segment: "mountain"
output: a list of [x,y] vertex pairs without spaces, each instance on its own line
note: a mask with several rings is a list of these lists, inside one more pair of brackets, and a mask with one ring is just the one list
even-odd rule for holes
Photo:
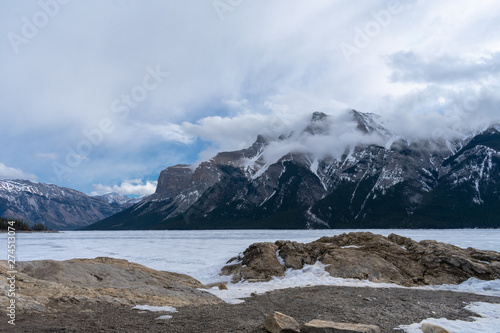
[[91,197],[79,191],[50,184],[36,183],[25,180],[0,180],[0,217],[21,219],[26,222],[41,223],[54,230],[69,230],[82,227],[107,217],[133,205],[134,201],[125,197],[112,194],[99,197]]
[[141,201],[143,197],[133,198],[132,198],[112,192],[113,193],[107,193],[103,195],[99,195],[93,196],[91,197],[100,200],[107,203],[113,207],[118,208],[116,209],[122,210],[125,208],[131,207],[132,205],[137,203]]
[[213,158],[198,165],[176,165],[161,171],[155,193],[130,208],[90,226],[86,229],[223,229],[246,228],[431,228],[500,227],[500,134],[498,126],[451,140],[443,139],[410,140],[386,128],[376,115],[351,110],[341,120],[316,111],[302,129],[277,137],[259,136],[251,147],[238,151],[222,152]]

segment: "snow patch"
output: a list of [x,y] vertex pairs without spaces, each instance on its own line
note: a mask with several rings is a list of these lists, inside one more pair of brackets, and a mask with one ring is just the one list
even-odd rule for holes
[[480,302],[468,304],[465,308],[477,314],[482,317],[470,317],[475,320],[468,322],[457,320],[449,320],[445,318],[431,318],[423,320],[422,322],[409,325],[402,325],[398,327],[408,333],[420,333],[422,332],[420,328],[423,323],[427,323],[443,327],[444,328],[451,332],[465,332],[486,333],[499,332],[498,327],[500,327],[500,304],[495,304]]
[[279,250],[277,251],[276,252],[276,257],[278,261],[282,266],[286,267],[285,263],[283,259],[279,254]]
[[163,315],[155,319],[160,320],[167,320],[172,318],[172,316],[170,315]]
[[173,307],[169,306],[159,306],[141,305],[137,305],[131,308],[134,309],[147,311],[156,312],[165,312],[176,313],[177,311],[177,309]]

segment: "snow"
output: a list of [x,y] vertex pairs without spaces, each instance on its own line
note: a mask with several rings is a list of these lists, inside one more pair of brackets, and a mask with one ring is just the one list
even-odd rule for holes
[[274,192],[269,196],[266,198],[265,198],[263,202],[259,204],[259,208],[261,206],[276,194],[276,191],[272,191]]
[[481,316],[482,317],[471,317],[472,322],[468,322],[456,320],[449,320],[445,318],[431,318],[423,320],[422,322],[409,325],[403,325],[399,326],[404,332],[411,333],[421,333],[420,328],[424,322],[442,327],[453,333],[464,332],[487,333],[500,332],[500,304],[494,304],[479,302],[466,306],[467,309]]
[[32,182],[27,180],[0,180],[0,196],[9,199],[10,201],[14,201],[18,198],[20,193],[26,192],[49,198],[59,198],[64,197],[67,195],[84,195],[84,194],[75,190],[70,189],[56,186],[57,185],[49,184]]
[[[295,287],[303,287],[320,285],[331,286],[365,287],[380,288],[403,288],[427,290],[445,290],[449,291],[473,293],[483,295],[500,297],[500,280],[488,281],[483,281],[478,279],[472,278],[459,285],[441,285],[418,287],[405,287],[390,283],[377,283],[366,280],[350,279],[346,279],[333,277],[325,270],[326,266],[322,262],[318,262],[313,265],[305,265],[303,269],[297,270],[287,269],[283,277],[275,277],[268,282],[248,282],[244,281],[236,284],[227,283],[228,290],[221,290],[214,288],[208,291],[227,302],[233,304],[241,303],[243,298],[249,297],[252,293],[261,294],[269,291]],[[230,278],[225,277],[229,282]]]
[[476,278],[472,278],[458,285],[442,285],[426,287],[421,287],[424,289],[443,290],[447,290],[459,292],[473,293],[482,295],[495,296],[500,296],[500,280],[496,280],[488,281],[480,280]]
[[[169,306],[159,306],[141,305],[137,305],[132,308],[132,309],[143,310],[138,313],[144,313],[145,311],[158,312],[163,312],[176,313],[177,309],[173,307]],[[165,320],[170,319],[173,317],[170,315],[162,315],[155,319],[160,320]]]
[[220,290],[216,288],[210,289],[209,292],[224,300],[226,302],[232,304],[236,304],[244,302],[244,298],[250,297],[251,293],[259,294],[263,294],[269,291],[297,287],[305,287],[318,285],[341,286],[366,287],[371,287],[386,288],[390,287],[403,288],[393,284],[373,283],[369,281],[363,281],[355,279],[345,279],[332,277],[325,269],[325,264],[318,262],[313,265],[305,265],[303,269],[299,270],[287,269],[283,277],[275,277],[268,282],[248,282],[244,281],[236,284],[227,284],[228,290]]
[[173,317],[170,315],[163,315],[155,319],[160,320],[165,320],[170,319]]
[[278,261],[281,265],[285,266],[285,263],[283,259],[279,254],[279,250],[277,251],[276,252],[276,257]]
[[273,163],[268,162],[263,166],[252,176],[252,180],[254,180],[258,178],[264,174],[271,165]]
[[132,308],[133,309],[155,312],[165,312],[176,313],[177,311],[177,309],[173,307],[169,306],[159,306],[141,305],[137,305]]

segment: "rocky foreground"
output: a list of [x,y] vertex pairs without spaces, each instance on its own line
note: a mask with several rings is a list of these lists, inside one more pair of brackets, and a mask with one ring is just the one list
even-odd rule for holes
[[[19,262],[16,265],[17,274],[15,279],[16,295],[16,310],[21,311],[34,311],[44,313],[58,310],[58,304],[86,302],[93,303],[105,303],[130,306],[145,304],[155,306],[178,306],[212,304],[221,303],[220,299],[209,293],[198,289],[206,286],[190,276],[181,274],[154,270],[126,260],[103,257],[92,259],[75,259],[63,261],[46,260]],[[8,290],[7,272],[8,270],[6,261],[0,261],[0,290]],[[0,304],[2,309],[6,309],[9,300],[3,292],[0,296]]]
[[[278,316],[274,323],[269,324],[269,315],[278,312],[294,317],[296,330],[303,332],[337,332],[312,329],[306,331],[308,325],[328,325],[328,320],[341,326],[358,327],[361,333],[368,326],[376,332],[392,332],[400,325],[418,322],[429,317],[468,320],[475,315],[464,308],[472,302],[500,303],[500,297],[484,296],[462,293],[401,288],[364,288],[321,286],[306,288],[292,288],[252,296],[240,304],[227,304],[205,290],[207,286],[186,275],[155,270],[125,260],[101,257],[93,259],[76,259],[64,261],[47,260],[16,263],[16,326],[1,327],[0,331],[27,332],[176,332],[265,332],[284,319]],[[416,241],[393,234],[387,237],[364,232],[322,238],[307,244],[285,241],[253,244],[241,255],[232,259],[230,264],[223,268],[222,274],[234,274],[233,281],[265,281],[284,274],[286,269],[299,269],[306,265],[321,261],[331,276],[364,279],[379,282],[391,282],[407,286],[462,282],[471,277],[487,280],[500,278],[500,253],[461,248],[433,241]],[[172,306],[179,310],[169,319],[157,319],[164,313],[144,312],[132,309],[133,305]],[[7,263],[0,260],[0,290],[7,290],[9,286]],[[5,311],[9,300],[4,292],[0,296],[1,313]]]
[[331,237],[324,237],[310,243],[304,244],[291,241],[277,241],[273,243],[254,243],[240,255],[229,260],[227,265],[222,270],[221,275],[233,275],[232,282],[245,281],[253,282],[260,281],[268,281],[275,276],[284,276],[286,269],[301,269],[307,264],[311,265],[319,261],[326,265],[325,269],[334,277],[360,279],[383,283],[394,283],[405,286],[448,284],[459,284],[473,277],[483,280],[500,279],[500,253],[469,248],[465,249],[452,245],[431,240],[417,242],[412,239],[393,234],[386,237],[368,232],[355,232]]
[[[68,302],[51,302],[52,311],[41,313],[31,311],[19,313],[14,327],[9,330],[5,327],[5,332],[75,332],[82,333],[105,332],[135,333],[143,332],[194,333],[250,332],[255,333],[265,333],[264,323],[267,315],[275,311],[281,312],[294,318],[301,324],[317,319],[348,323],[358,323],[378,326],[382,332],[403,332],[393,329],[401,325],[406,325],[419,322],[427,318],[447,318],[451,320],[470,320],[475,314],[465,309],[466,305],[472,302],[500,303],[500,298],[447,291],[436,291],[401,288],[368,288],[318,286],[307,288],[295,288],[275,291],[245,299],[245,303],[237,304],[223,303],[193,306],[177,307],[178,313],[169,313],[173,318],[166,320],[156,319],[166,313],[133,310],[130,306],[117,305],[103,302],[78,301]],[[3,322],[0,331],[4,329]]]

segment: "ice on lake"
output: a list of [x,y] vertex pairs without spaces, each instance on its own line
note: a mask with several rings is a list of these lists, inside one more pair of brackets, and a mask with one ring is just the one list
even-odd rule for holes
[[[218,274],[227,261],[255,242],[273,242],[277,240],[291,240],[304,243],[313,241],[323,236],[332,236],[347,232],[361,230],[340,230],[220,230],[186,231],[71,231],[56,233],[16,233],[16,256],[18,261],[50,259],[61,260],[76,258],[92,258],[103,256],[125,259],[155,269],[188,274],[206,284],[222,280]],[[213,289],[210,291],[230,303],[242,302],[242,298],[249,296],[252,292],[261,293],[271,290],[298,286],[327,285],[378,287],[402,287],[394,285],[380,284],[357,280],[333,278],[326,273],[321,262],[298,271],[288,270],[284,277],[275,278],[266,283],[246,283],[230,284],[228,290]],[[500,229],[460,229],[446,230],[383,229],[366,231],[387,236],[394,233],[417,240],[430,239],[453,244],[462,248],[472,247],[483,250],[492,250],[500,252]],[[500,280],[484,281],[472,279],[460,285],[423,287],[429,289],[450,290],[500,296]],[[460,322],[447,323],[454,326],[472,330],[476,332],[486,332],[493,327],[498,327],[499,307],[482,304],[476,307],[477,312],[488,311],[488,317],[471,324]],[[0,248],[4,248],[2,260],[7,258],[7,234],[0,234]],[[414,324],[405,328],[407,332],[412,332],[418,327]]]
[[[17,261],[50,259],[61,260],[76,258],[94,258],[100,256],[119,258],[142,264],[150,268],[188,274],[207,284],[219,280],[218,273],[227,260],[243,251],[251,244],[257,242],[273,242],[277,240],[292,240],[300,242],[309,242],[324,236],[332,236],[347,232],[361,230],[242,230],[160,231],[69,231],[57,233],[17,233],[16,238]],[[456,245],[462,247],[473,247],[478,249],[500,251],[500,229],[466,229],[438,230],[383,229],[368,231],[386,236],[394,233],[417,240],[431,239]],[[0,248],[7,249],[7,234],[0,234]],[[2,255],[6,260],[8,251],[4,250]]]

